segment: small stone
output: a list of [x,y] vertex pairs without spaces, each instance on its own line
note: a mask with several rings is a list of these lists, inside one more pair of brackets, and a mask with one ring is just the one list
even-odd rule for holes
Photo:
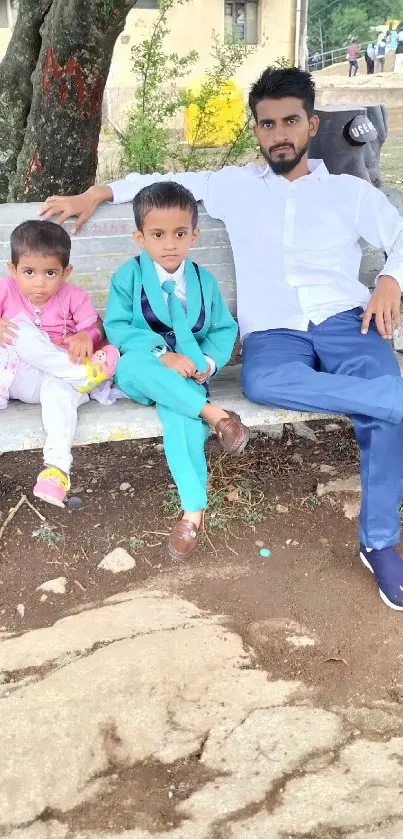
[[124,482],[119,486],[120,491],[125,492],[132,488],[131,487],[130,483]]
[[303,422],[293,424],[294,431],[297,436],[308,440],[316,443],[317,437],[315,431]]
[[324,474],[334,475],[337,471],[335,467],[325,464],[321,464],[319,468],[320,472]]
[[46,594],[42,594],[40,598],[40,602],[42,603],[46,601],[47,601],[48,597]]
[[117,548],[105,556],[98,565],[98,568],[108,571],[115,574],[131,570],[137,565],[134,559],[124,548]]
[[284,429],[284,424],[278,425],[261,425],[254,428],[251,433],[251,437],[255,437],[262,433],[271,439],[275,440],[279,440],[282,438]]
[[342,478],[331,481],[327,484],[318,484],[317,491],[318,498],[331,493],[339,494],[343,492],[350,493],[361,493],[361,487],[359,475],[353,475],[344,479]]
[[25,605],[23,604],[18,604],[16,608],[16,611],[18,615],[22,618],[24,618],[25,612]]
[[296,453],[291,456],[291,461],[299,465],[303,465],[303,457],[298,453]]
[[264,547],[264,542],[260,540],[256,540],[255,543],[256,546],[260,548],[263,547]]
[[286,641],[292,646],[297,648],[310,647],[315,646],[315,640],[309,636],[299,635],[286,635]]
[[279,504],[277,505],[276,506],[276,512],[284,514],[284,513],[288,513],[289,511],[288,507],[280,504]]
[[339,431],[341,426],[336,423],[329,423],[324,426],[324,430],[327,431],[332,432]]
[[350,497],[345,500],[343,506],[343,511],[344,515],[347,519],[352,520],[358,518],[360,511],[361,503],[360,505],[360,500],[354,497]]
[[59,577],[47,581],[37,587],[36,591],[49,592],[56,594],[64,595],[66,593],[67,579],[66,577]]

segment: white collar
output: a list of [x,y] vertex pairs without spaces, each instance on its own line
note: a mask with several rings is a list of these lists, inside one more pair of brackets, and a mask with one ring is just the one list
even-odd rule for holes
[[174,273],[167,272],[165,268],[158,263],[154,261],[153,263],[159,280],[161,284],[167,280],[172,280],[175,282],[180,283],[183,278],[184,274],[185,266],[185,261],[182,262]]
[[[309,159],[308,161],[309,177],[310,177],[316,180],[325,180],[329,176],[329,172],[323,160],[317,159]],[[283,178],[286,180],[283,175],[276,175],[271,168],[269,164],[257,175],[261,178],[269,176],[273,178]],[[300,180],[308,176],[300,176],[302,177],[296,180]]]

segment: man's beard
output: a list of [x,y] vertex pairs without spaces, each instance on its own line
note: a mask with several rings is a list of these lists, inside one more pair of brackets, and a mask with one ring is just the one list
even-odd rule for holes
[[271,159],[271,152],[277,148],[275,147],[270,150],[266,150],[260,147],[262,155],[276,175],[282,175],[287,174],[293,171],[308,151],[308,144],[307,144],[297,152],[294,157],[275,160]]

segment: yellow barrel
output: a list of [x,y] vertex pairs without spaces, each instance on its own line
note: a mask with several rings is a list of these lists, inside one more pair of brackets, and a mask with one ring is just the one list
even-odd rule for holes
[[[193,84],[187,91],[191,103],[185,108],[185,124],[184,129],[186,142],[197,147],[220,147],[233,142],[244,125],[245,121],[245,108],[242,90],[232,81],[225,82],[222,86],[220,92],[209,100],[205,108],[201,109],[196,99],[203,91],[203,85],[207,81],[202,78]],[[205,112],[201,117],[201,110]],[[192,102],[193,97],[196,101]]]

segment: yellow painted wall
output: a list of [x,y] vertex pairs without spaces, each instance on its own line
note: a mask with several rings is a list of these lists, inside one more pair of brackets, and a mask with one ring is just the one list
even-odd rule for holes
[[11,32],[11,30],[3,28],[0,28],[0,57],[1,59],[4,55],[10,38]]
[[[8,43],[10,39],[11,35],[11,28],[6,28],[0,27],[0,59],[2,58],[6,51]],[[6,0],[7,12],[9,21],[11,27],[12,16],[10,0]]]
[[[172,10],[169,19],[170,36],[166,40],[167,50],[172,50],[182,54],[195,49],[201,56],[192,73],[193,78],[199,76],[212,63],[210,58],[212,34],[214,30],[222,42],[224,38],[224,0],[189,0],[189,2]],[[259,43],[253,55],[248,58],[238,74],[237,80],[243,88],[247,88],[255,77],[271,62],[282,55],[293,60],[294,0],[259,0]],[[145,9],[137,10],[133,9],[128,16],[123,38],[129,36],[129,43],[122,42],[122,35],[118,40],[115,48],[110,81],[112,86],[128,87],[133,86],[130,70],[131,49],[148,34],[158,15],[157,10]]]

